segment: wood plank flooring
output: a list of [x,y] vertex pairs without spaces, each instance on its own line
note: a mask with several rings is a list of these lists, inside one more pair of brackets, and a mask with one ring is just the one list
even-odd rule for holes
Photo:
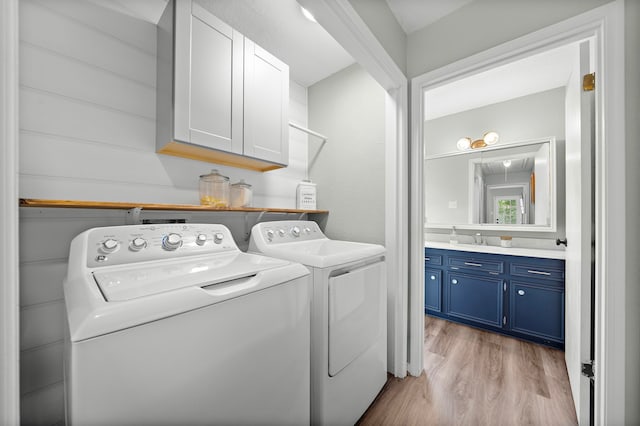
[[409,377],[401,379],[390,377],[380,394],[359,421],[359,425],[576,425],[577,421],[564,360],[564,352],[543,346],[431,317],[425,317],[424,373],[419,377]]

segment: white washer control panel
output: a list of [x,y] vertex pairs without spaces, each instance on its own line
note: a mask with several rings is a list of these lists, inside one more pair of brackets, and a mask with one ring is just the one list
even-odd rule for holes
[[184,256],[231,251],[239,251],[229,230],[224,225],[214,224],[156,224],[152,225],[131,225],[96,228],[90,231],[87,241],[87,267],[94,267],[123,264],[153,260],[173,258]]
[[[313,221],[277,221],[279,222],[258,223],[252,232],[258,232],[259,237],[268,244],[273,244],[300,241],[305,241],[326,238],[320,229],[317,223]],[[258,238],[257,234],[254,238]]]

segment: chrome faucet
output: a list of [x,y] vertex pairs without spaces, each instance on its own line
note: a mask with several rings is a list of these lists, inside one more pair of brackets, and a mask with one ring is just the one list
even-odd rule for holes
[[480,245],[484,244],[482,234],[479,232],[474,235],[474,241],[476,245]]

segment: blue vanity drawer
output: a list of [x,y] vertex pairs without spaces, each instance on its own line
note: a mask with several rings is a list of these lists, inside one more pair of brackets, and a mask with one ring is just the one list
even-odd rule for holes
[[504,261],[492,260],[482,258],[449,256],[448,259],[448,266],[454,269],[458,269],[473,270],[501,274],[504,272]]
[[560,263],[556,265],[523,264],[514,262],[510,266],[510,275],[520,277],[524,277],[536,279],[558,281],[564,281],[565,276],[564,265]]

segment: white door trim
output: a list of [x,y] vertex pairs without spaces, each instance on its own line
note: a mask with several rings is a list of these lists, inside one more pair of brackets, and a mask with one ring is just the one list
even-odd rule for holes
[[405,377],[407,371],[408,283],[409,200],[408,185],[408,82],[406,77],[347,0],[297,0],[300,4],[313,13],[316,19],[387,92],[385,104],[385,155],[385,245],[387,249],[388,317],[388,370],[397,377]]
[[[596,74],[598,78],[596,94],[596,157],[598,172],[596,179],[596,208],[597,212],[596,235],[598,246],[596,257],[596,369],[595,422],[600,425],[625,423],[625,287],[626,283],[625,232],[625,160],[624,19],[624,0],[617,0],[608,4],[464,59],[412,79],[412,164],[423,157],[424,149],[421,121],[423,114],[423,91],[551,48],[590,37],[594,39],[596,54]],[[418,165],[411,170],[411,179],[419,188],[412,189],[412,216],[410,234],[415,235],[424,233],[423,215],[417,216],[413,212],[421,211],[423,176],[421,167]],[[420,280],[411,279],[409,308],[412,325],[422,321],[424,290]],[[409,357],[416,360],[416,368],[421,368],[424,331],[422,327],[414,327],[409,337]],[[411,277],[423,270],[422,255],[411,252]],[[414,252],[417,245],[411,245]]]
[[0,236],[0,312],[0,321],[2,328],[0,335],[0,407],[0,423],[4,425],[18,425],[20,420],[19,363],[19,292],[18,273],[19,269],[18,250],[18,191],[17,187],[18,161],[18,136],[19,132],[18,111],[19,83],[18,67],[19,23],[19,14],[18,0],[2,0],[0,8],[0,148]]

